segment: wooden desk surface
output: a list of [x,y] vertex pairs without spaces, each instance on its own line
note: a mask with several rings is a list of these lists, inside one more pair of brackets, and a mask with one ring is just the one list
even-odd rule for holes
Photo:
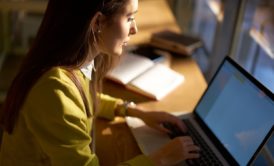
[[[184,58],[172,58],[171,67],[175,70],[184,75],[185,79],[184,83],[160,101],[155,101],[131,91],[126,90],[124,87],[116,83],[106,80],[104,84],[104,93],[127,100],[134,101],[142,106],[151,110],[161,110],[170,112],[177,111],[184,111],[188,112],[192,111],[205,89],[207,85],[205,80],[198,66],[194,60],[190,58]],[[101,166],[111,166],[123,161],[130,159],[141,153],[130,131],[123,118],[117,118],[112,122],[100,119],[96,119],[96,154],[98,155]],[[132,38],[132,44],[145,43],[149,40],[151,33],[161,29],[165,29],[167,27],[178,31],[179,29],[165,0],[139,0],[139,10],[136,18],[139,29],[139,33]]]

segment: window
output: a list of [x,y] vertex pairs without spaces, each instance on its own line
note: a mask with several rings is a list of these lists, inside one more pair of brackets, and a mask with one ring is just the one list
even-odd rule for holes
[[[207,81],[211,79],[218,67],[224,57],[229,54],[232,46],[232,41],[234,30],[236,25],[235,23],[237,18],[238,8],[240,1],[238,0],[231,1],[219,0],[174,0],[173,5],[174,12],[177,19],[182,30],[182,33],[193,34],[191,35],[199,36],[202,40],[205,46],[201,48],[203,49],[198,49],[196,53],[193,54],[193,56],[197,61],[201,69],[204,74]],[[227,12],[230,15],[226,15]]]
[[234,45],[232,55],[240,64],[269,89],[274,93],[274,82],[273,84],[274,76],[274,12],[273,14],[274,6],[274,2],[271,0],[248,0],[243,2],[243,7],[240,12],[240,16],[236,31],[237,36],[234,41]]
[[232,1],[226,0],[174,0],[172,6],[176,17],[182,30],[182,33],[186,33],[198,36],[203,40],[204,44],[203,49],[199,49],[193,56],[197,61],[203,72],[207,81],[211,79],[220,63],[225,56],[229,54],[232,57],[241,65],[269,89],[273,92],[274,90],[274,83],[273,85],[274,76],[274,16],[273,12],[274,8],[274,2],[270,0],[236,0]]

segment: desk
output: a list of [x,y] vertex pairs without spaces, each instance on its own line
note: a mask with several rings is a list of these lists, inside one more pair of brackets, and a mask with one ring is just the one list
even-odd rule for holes
[[[104,88],[104,93],[112,95],[112,96],[134,101],[142,106],[151,110],[162,110],[168,112],[179,111],[191,112],[195,106],[206,87],[206,83],[195,61],[190,58],[182,58],[184,59],[173,58],[172,61],[171,67],[185,76],[185,80],[183,84],[182,84],[163,99],[160,101],[155,101],[145,97],[133,92],[127,90],[122,86],[113,82],[109,81],[105,81]],[[116,118],[115,120],[110,122],[102,119],[97,119],[96,124],[96,152],[99,157],[101,164],[104,166],[114,165],[119,162],[124,161],[133,157],[141,153],[130,131],[125,122],[123,118]]]
[[[172,58],[171,64],[171,68],[184,75],[185,79],[184,83],[180,85],[177,89],[171,92],[170,94],[160,101],[155,101],[133,92],[126,90],[123,86],[107,80],[104,83],[104,87],[103,92],[112,96],[134,101],[146,108],[152,110],[161,110],[170,112],[177,111],[184,111],[188,112],[192,111],[205,89],[207,84],[199,68],[196,63],[191,57],[187,58],[181,58]],[[102,166],[111,166],[123,161],[127,160],[141,153],[132,135],[123,118],[117,118],[112,122],[100,119],[96,119],[96,153],[98,156]],[[139,0],[139,13],[137,22],[139,26],[140,36],[138,33],[131,43],[135,44],[149,41],[149,36],[155,29],[159,30],[167,26],[175,30],[179,29],[167,5],[165,0]],[[155,18],[162,18],[161,22],[157,22]],[[154,23],[157,28],[153,28]]]
[[[170,93],[170,94],[160,101],[154,101],[138,94],[127,90],[122,86],[118,84],[114,83],[110,81],[106,81],[105,84],[104,92],[113,96],[118,97],[129,100],[135,101],[139,104],[146,108],[153,110],[162,110],[170,112],[175,111],[180,111],[191,112],[195,106],[206,87],[206,83],[204,78],[200,71],[200,70],[195,61],[190,58],[182,58],[184,59],[173,58],[172,60],[171,67],[185,76],[185,81],[177,89]],[[99,157],[101,164],[105,166],[112,165],[131,158],[141,153],[130,131],[125,122],[123,118],[118,118],[111,122],[104,120],[98,119],[96,122],[96,148],[96,152]]]

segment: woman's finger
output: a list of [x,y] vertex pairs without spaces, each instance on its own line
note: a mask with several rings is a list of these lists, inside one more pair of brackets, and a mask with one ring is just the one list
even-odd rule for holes
[[187,130],[187,128],[183,121],[179,118],[173,115],[169,114],[166,115],[169,116],[165,119],[169,119],[169,122],[177,126],[181,131],[186,132]]
[[198,153],[190,153],[186,154],[186,157],[189,159],[199,158],[200,156],[200,154]]
[[170,133],[171,131],[164,127],[160,124],[161,125],[155,124],[157,125],[150,126],[153,128],[164,133]]
[[198,146],[194,145],[190,145],[187,147],[189,152],[193,152],[196,153],[200,152],[200,148]]

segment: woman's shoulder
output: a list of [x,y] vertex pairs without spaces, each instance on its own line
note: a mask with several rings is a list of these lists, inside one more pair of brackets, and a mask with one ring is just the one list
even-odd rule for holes
[[[71,79],[68,75],[68,71],[65,69],[61,67],[54,67],[52,68],[43,74],[38,81],[38,82],[59,81],[65,83],[72,83]],[[75,70],[74,72],[76,73],[77,77],[83,77],[83,74],[81,74],[80,70]]]
[[[52,123],[59,121],[58,123],[66,123],[72,121],[76,123],[74,120],[82,123],[81,120],[86,120],[86,115],[84,109],[85,108],[80,94],[77,88],[67,75],[65,70],[59,67],[56,67],[49,70],[42,75],[33,86],[29,92],[25,100],[22,113],[24,118],[29,122],[27,123],[47,124],[49,120],[46,118],[49,118]],[[48,120],[41,120],[37,121],[37,119],[43,119],[43,118]]]
[[64,68],[58,67],[54,67],[52,68],[46,72],[41,76],[40,80],[49,80],[56,79],[63,80],[69,77],[66,74],[66,70]]
[[68,83],[72,82],[71,81],[67,74],[65,73],[67,72],[64,68],[58,67],[54,67],[50,69],[43,74],[37,81],[36,85],[38,85],[43,84],[41,85],[45,86],[50,83],[55,83],[53,82],[57,83],[58,82],[63,84]]
[[52,93],[50,92],[57,90],[55,89],[64,90],[71,90],[75,89],[74,83],[71,80],[67,75],[66,72],[66,70],[60,67],[53,67],[42,75],[33,86],[30,93]]
[[39,109],[42,104],[44,108],[49,108],[46,110],[50,110],[51,107],[59,108],[59,110],[63,110],[67,107],[72,105],[72,104],[76,105],[80,108],[82,108],[81,97],[77,88],[67,75],[66,76],[65,70],[59,67],[56,67],[49,70],[42,75],[33,86],[28,95],[26,99],[25,104],[26,108],[32,106],[30,107],[38,107]]

